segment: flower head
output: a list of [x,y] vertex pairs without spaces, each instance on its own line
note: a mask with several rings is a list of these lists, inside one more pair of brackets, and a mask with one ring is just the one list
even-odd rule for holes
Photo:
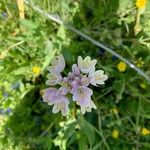
[[91,100],[91,96],[93,93],[93,91],[89,88],[85,86],[78,86],[80,87],[76,87],[72,89],[73,97],[73,101],[78,101],[76,102],[80,105],[84,105],[87,101]]
[[137,8],[142,9],[140,8],[145,8],[147,1],[148,0],[136,0],[136,4]]
[[66,116],[68,112],[68,107],[69,101],[65,96],[62,96],[58,97],[58,98],[56,102],[53,107],[52,112],[54,113],[58,113],[60,110],[62,114],[62,116]]
[[57,56],[52,60],[51,64],[52,65],[47,68],[49,72],[50,70],[50,73],[57,74],[59,74],[64,70],[65,66],[65,62],[64,58],[62,54],[61,54]]
[[93,91],[88,87],[90,83],[91,84],[97,86],[97,84],[104,84],[104,81],[108,78],[107,75],[104,75],[104,71],[101,70],[95,71],[95,65],[97,61],[95,60],[91,60],[91,59],[88,55],[84,60],[80,55],[78,58],[78,65],[73,63],[72,68],[72,72],[69,72],[67,76],[63,77],[60,73],[64,70],[65,64],[64,57],[61,55],[55,58],[51,65],[48,69],[50,72],[47,77],[49,78],[46,82],[47,85],[55,85],[59,84],[59,89],[53,88],[48,88],[43,91],[44,92],[43,97],[44,102],[46,102],[50,105],[54,105],[52,111],[54,113],[61,111],[62,115],[66,117],[68,110],[69,106],[68,106],[70,102],[67,96],[69,94],[73,94],[72,99],[76,104],[80,106],[81,110],[81,113],[84,114],[87,112],[91,112],[92,108],[96,109],[96,105],[94,103],[91,98]]
[[112,132],[112,136],[114,139],[118,139],[119,135],[119,134],[118,130],[114,129]]
[[91,60],[91,59],[88,55],[84,60],[80,55],[78,58],[78,66],[82,73],[89,73],[95,71],[95,66],[97,62],[97,60]]
[[126,65],[124,62],[120,62],[117,67],[118,67],[119,72],[125,72],[127,66]]
[[53,105],[55,103],[58,96],[57,93],[58,90],[55,88],[48,88],[43,91],[44,93],[45,94],[41,97],[43,97],[43,101],[48,103],[49,105]]
[[150,130],[149,130],[146,128],[142,128],[141,130],[141,134],[144,136],[149,135],[150,134]]
[[104,81],[108,79],[108,76],[106,75],[104,75],[104,71],[102,70],[98,70],[94,72],[93,72],[90,74],[89,75],[90,79],[90,83],[95,86],[97,86],[97,84],[101,84],[99,85],[104,84],[105,84]]
[[92,108],[96,109],[97,108],[95,104],[94,104],[92,100],[88,100],[84,105],[80,105],[81,109],[81,113],[84,114],[85,114],[87,110],[88,113],[89,111],[90,113]]
[[39,75],[41,70],[40,67],[34,66],[33,68],[32,66],[32,71],[35,75]]
[[53,105],[54,104],[52,112],[55,113],[59,112],[60,110],[63,116],[65,116],[66,115],[68,111],[68,107],[69,101],[65,96],[67,93],[67,91],[63,88],[58,89],[54,88],[47,88],[49,89],[45,89],[44,92],[43,99],[45,103],[46,101],[49,105]]

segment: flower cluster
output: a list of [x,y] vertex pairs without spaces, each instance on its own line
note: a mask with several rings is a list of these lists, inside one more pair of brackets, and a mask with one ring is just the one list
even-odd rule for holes
[[69,72],[67,76],[63,77],[62,77],[61,73],[62,73],[65,67],[65,62],[64,58],[62,54],[61,54],[57,56],[56,56],[49,67],[47,68],[50,73],[47,75],[48,79],[46,83],[48,85],[52,86],[57,85],[57,84],[61,86],[58,89],[53,87],[43,90],[44,94],[43,93],[43,98],[44,102],[46,102],[50,105],[54,105],[52,111],[54,113],[61,111],[62,115],[66,117],[68,110],[68,106],[70,102],[67,96],[67,95],[71,94],[72,96],[72,100],[77,103],[76,104],[80,106],[82,115],[83,113],[84,115],[86,111],[90,112],[92,108],[96,109],[96,106],[91,99],[91,97],[93,93],[93,91],[88,87],[90,84],[95,86],[99,85],[104,84],[104,81],[108,79],[107,75],[105,75],[103,70],[99,70],[95,71],[95,66],[97,62],[97,60],[93,60],[88,56],[84,59],[80,56],[79,55],[77,64],[73,64],[72,67],[72,72]]

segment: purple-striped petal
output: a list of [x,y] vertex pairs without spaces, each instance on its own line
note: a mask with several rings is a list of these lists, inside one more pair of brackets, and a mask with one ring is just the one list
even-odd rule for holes
[[57,101],[54,105],[52,111],[54,113],[58,113],[60,110],[62,114],[62,116],[66,116],[68,112],[68,109],[69,101],[65,96],[62,96],[58,97]]
[[104,71],[102,70],[98,70],[94,72],[90,74],[89,73],[90,82],[92,85],[97,86],[97,84],[102,85],[100,84],[105,84],[105,82],[104,81],[108,79],[108,76],[104,74]]
[[88,100],[90,101],[87,101],[85,105],[80,105],[81,109],[81,113],[84,114],[87,112],[91,112],[91,110],[92,108],[97,109],[96,105],[94,104],[92,100]]
[[44,90],[43,89],[44,95],[42,97],[44,102],[48,102],[49,105],[52,105],[56,102],[57,98],[57,94],[58,90],[55,88],[48,88]]
[[93,94],[93,91],[89,88],[85,86],[78,86],[80,87],[76,87],[73,89],[72,90],[73,97],[73,101],[78,101],[76,102],[80,105],[83,105],[88,101],[91,99],[91,95]]

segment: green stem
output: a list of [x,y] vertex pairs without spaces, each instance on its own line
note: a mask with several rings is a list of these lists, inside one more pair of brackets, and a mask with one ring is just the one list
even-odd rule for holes
[[102,124],[101,119],[100,110],[98,110],[98,120],[99,130],[101,134],[102,140],[105,145],[107,149],[108,150],[110,150],[110,148],[107,142],[106,141],[106,140],[103,134],[102,128]]
[[136,150],[139,150],[139,138],[140,140],[139,133],[139,122],[141,109],[141,97],[140,97],[138,106],[138,110],[136,120],[136,132],[137,136],[136,143]]

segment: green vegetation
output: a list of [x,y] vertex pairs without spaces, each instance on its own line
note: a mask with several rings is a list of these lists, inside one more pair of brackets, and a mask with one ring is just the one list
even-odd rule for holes
[[[29,6],[25,5],[25,19],[20,19],[19,16],[17,4],[15,0],[1,0],[0,5],[0,101],[0,150],[59,150],[150,150],[150,86],[147,80],[137,74],[135,70],[124,64],[119,66],[120,60],[103,49],[99,48],[83,38],[41,15],[35,11]],[[136,8],[136,1],[126,0],[32,0],[36,5],[48,12],[59,15],[65,22],[72,25],[81,31],[95,39],[113,47],[114,51],[118,53],[140,68],[150,77],[150,2],[147,0],[145,8]],[[103,69],[109,78],[104,85],[97,87],[91,87],[94,93],[92,99],[98,108],[89,113],[82,115],[77,106],[70,106],[70,114],[66,117],[62,117],[61,113],[55,114],[52,113],[52,107],[43,102],[42,97],[42,90],[48,87],[45,83],[48,72],[46,68],[50,63],[53,57],[60,52],[64,55],[67,64],[65,70],[67,73],[71,66],[77,59],[79,55],[83,57],[89,56],[93,59],[97,59],[97,69]],[[138,23],[137,17],[141,18]]]

